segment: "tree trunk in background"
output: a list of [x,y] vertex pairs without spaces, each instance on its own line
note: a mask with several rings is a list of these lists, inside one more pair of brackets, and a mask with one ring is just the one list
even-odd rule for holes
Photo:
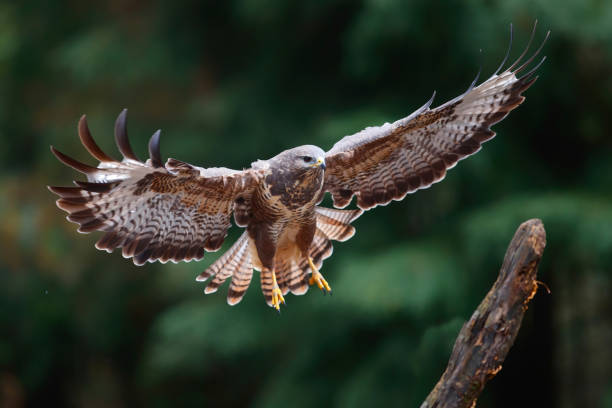
[[591,407],[612,407],[612,276],[608,273],[568,268],[561,266],[554,287],[555,329],[556,333],[554,337],[557,341],[554,354],[554,370],[557,375],[555,388],[559,391],[558,404],[560,408]]

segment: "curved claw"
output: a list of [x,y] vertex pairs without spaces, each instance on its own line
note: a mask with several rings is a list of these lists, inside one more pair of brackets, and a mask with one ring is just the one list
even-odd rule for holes
[[323,294],[332,293],[331,287],[330,287],[328,283],[324,278],[321,273],[317,271],[313,271],[311,276],[309,280],[309,283],[312,287],[312,285],[316,284],[320,290],[322,290]]
[[271,269],[272,281],[271,306],[275,309],[280,313],[280,303],[285,304],[285,300],[277,282],[275,271]]
[[273,288],[272,293],[272,307],[275,308],[280,314],[280,303],[285,304],[285,300],[279,287],[277,285]]
[[312,272],[311,276],[309,280],[309,285],[313,285],[316,284],[320,290],[322,290],[324,295],[328,293],[332,294],[332,290],[328,283],[323,276],[318,270],[314,264],[312,258],[308,257],[308,262]]

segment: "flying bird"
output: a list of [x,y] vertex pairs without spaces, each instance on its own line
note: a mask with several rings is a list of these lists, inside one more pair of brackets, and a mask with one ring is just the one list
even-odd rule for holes
[[[249,169],[203,168],[170,158],[164,164],[160,152],[160,130],[154,133],[148,145],[150,158],[143,162],[134,153],[128,141],[125,110],[120,113],[115,123],[115,140],[124,159],[118,161],[105,154],[93,140],[84,114],[79,121],[78,132],[82,144],[99,163],[96,167],[79,162],[51,146],[51,150],[60,161],[87,176],[87,181],[75,181],[74,187],[48,187],[59,196],[57,206],[68,213],[67,220],[79,224],[78,232],[104,231],[104,235],[96,242],[96,248],[110,252],[117,248],[135,263],[201,260],[206,251],[216,251],[222,246],[233,217],[234,223],[245,230],[234,244],[196,279],[200,281],[210,280],[204,293],[215,293],[221,284],[230,279],[227,301],[231,306],[241,301],[251,281],[254,269],[260,271],[261,287],[266,303],[279,311],[288,292],[298,295],[304,294],[312,284],[325,292],[331,292],[330,285],[320,272],[323,261],[332,254],[332,241],[345,241],[354,235],[355,229],[351,224],[363,212],[439,182],[458,161],[480,150],[482,143],[494,137],[491,127],[524,101],[522,93],[536,81],[535,72],[545,58],[528,70],[541,50],[550,32],[533,55],[523,62],[535,33],[535,26],[526,49],[514,63],[504,69],[512,45],[512,25],[510,32],[510,45],[504,59],[493,75],[476,87],[477,77],[463,94],[435,108],[430,108],[433,98],[409,116],[378,127],[369,127],[353,135],[342,138],[327,152],[316,146],[308,145],[286,150],[268,160],[256,160]],[[331,194],[334,208],[323,208],[320,204],[326,192]],[[357,208],[345,210],[354,196]]]

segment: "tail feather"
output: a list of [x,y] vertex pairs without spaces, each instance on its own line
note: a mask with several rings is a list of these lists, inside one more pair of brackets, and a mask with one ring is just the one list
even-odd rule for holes
[[[241,301],[252,280],[254,262],[247,232],[245,231],[229,250],[195,279],[201,282],[213,277],[205,290],[207,294],[216,292],[221,284],[231,277],[227,300],[230,305],[235,305]],[[308,254],[317,268],[321,268],[324,260],[332,255],[333,249],[332,240],[345,241],[354,235],[355,229],[349,224],[360,216],[363,211],[359,209],[353,210],[342,210],[316,207],[316,231]],[[308,291],[311,272],[307,258],[295,247],[277,257],[274,268],[278,285],[283,295],[290,292],[296,295],[302,295]],[[272,294],[273,286],[272,271],[262,268],[260,277],[261,281],[261,287],[266,303],[272,307]]]
[[252,261],[248,243],[249,241],[247,232],[245,231],[229,250],[196,278],[197,281],[205,281],[209,278],[214,277],[205,289],[205,293],[208,294],[216,292],[221,284],[223,284],[228,278],[232,277],[227,300],[230,305],[234,305],[240,302],[250,283],[252,275]]
[[328,258],[332,255],[333,251],[333,246],[329,237],[321,230],[317,229],[310,251],[310,257],[312,258],[314,265],[318,268],[322,267],[323,260]]
[[[323,261],[332,255],[333,247],[331,240],[345,241],[354,235],[355,229],[349,224],[362,214],[363,210],[339,210],[320,207],[315,207],[317,228],[308,254],[317,268],[321,268]],[[295,257],[283,259],[277,259],[275,266],[275,271],[280,289],[285,294],[290,291],[295,295],[301,295],[307,292],[309,285],[309,279],[311,272],[307,259],[297,252]]]
[[234,305],[240,302],[249,286],[252,278],[253,272],[251,254],[248,248],[248,243],[246,249],[242,251],[242,255],[238,261],[238,265],[233,274],[228,293],[227,301],[229,305]]
[[279,286],[284,295],[290,291],[295,295],[303,295],[308,289],[308,277],[307,273],[308,267],[307,261],[303,258],[298,259],[294,258],[287,260],[283,266],[277,266],[282,269],[277,269],[279,278]]
[[273,283],[272,272],[268,269],[262,268],[260,275],[261,287],[266,303],[270,306],[272,306],[272,299]]
[[349,224],[359,217],[364,211],[360,209],[350,210],[343,210],[320,207],[316,207],[316,212],[317,228],[323,232],[329,239],[340,241],[345,241],[351,238],[355,232],[355,228]]
[[289,291],[289,278],[291,270],[294,268],[294,258],[283,258],[277,257],[275,264],[275,272],[277,275],[277,282],[281,291],[284,297]]

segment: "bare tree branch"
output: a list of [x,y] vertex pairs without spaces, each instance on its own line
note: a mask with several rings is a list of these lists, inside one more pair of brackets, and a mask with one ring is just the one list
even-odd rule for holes
[[536,280],[537,267],[546,244],[546,235],[542,222],[538,219],[530,219],[519,226],[508,248],[497,280],[468,322],[462,328],[457,338],[446,370],[421,407],[422,408],[461,407],[473,407],[485,384],[499,372],[503,362],[518,333],[528,303],[536,293],[538,284]]

